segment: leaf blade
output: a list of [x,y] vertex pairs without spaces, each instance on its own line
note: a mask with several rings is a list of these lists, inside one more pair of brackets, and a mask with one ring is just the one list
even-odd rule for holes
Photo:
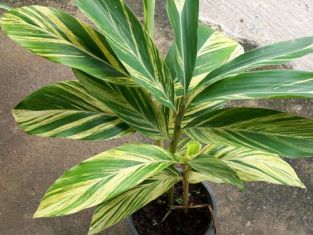
[[156,99],[164,105],[170,108],[174,108],[174,89],[170,73],[166,65],[160,55],[158,50],[149,36],[142,28],[142,26],[135,16],[122,0],[111,1],[99,0],[92,0],[88,1],[76,0],[77,5],[98,27],[105,36],[113,50],[133,79],[144,88],[148,90]]
[[168,168],[160,173],[148,179],[136,187],[124,193],[113,199],[98,206],[95,211],[92,220],[89,232],[88,234],[91,235],[96,234],[109,227],[115,224],[121,220],[132,214],[149,203],[157,198],[167,191],[178,182],[181,178],[180,174],[174,169]]
[[199,0],[167,0],[167,6],[168,14],[176,36],[176,52],[175,69],[178,77],[179,77],[184,88],[184,92],[187,93],[189,85],[191,81],[195,66],[197,53],[197,32],[198,28],[199,6]]
[[[197,35],[198,39],[197,46],[197,56],[193,76],[190,85],[190,90],[194,89],[209,73],[242,54],[244,53],[244,49],[240,44],[219,32],[215,31],[211,28],[205,25],[199,23]],[[171,72],[175,82],[177,82],[177,78],[174,66],[175,62],[176,50],[175,51],[176,46],[175,41],[169,49],[166,59],[166,62]],[[183,90],[183,87],[179,87],[176,89]],[[182,94],[184,91],[179,91],[178,94]]]
[[120,83],[134,85],[134,83],[125,72],[124,68],[115,55],[104,37],[98,32],[86,24],[62,11],[52,8],[37,6],[32,6],[14,9],[4,14],[1,20],[1,25],[4,32],[13,40],[28,50],[51,61],[69,66],[69,67],[79,69],[96,77],[102,79],[115,83]]
[[155,5],[155,0],[144,0],[143,5],[144,3],[144,25],[145,29],[150,36],[153,37],[154,31],[154,27]]
[[219,179],[225,182],[232,184],[241,188],[243,187],[242,183],[237,174],[237,173],[222,161],[216,158],[213,158],[209,156],[203,155],[201,155],[196,158],[188,162],[192,169],[196,170],[196,172],[209,178],[214,179]]
[[313,37],[306,37],[293,40],[277,43],[263,47],[252,50],[243,54],[212,72],[206,76],[198,86],[200,90],[207,86],[225,78],[225,77],[233,75],[249,70],[264,66],[273,65],[277,65],[289,62],[293,60],[309,54],[313,52]]
[[88,93],[78,81],[69,81],[51,85],[40,89],[29,96],[15,107],[13,114],[17,123],[27,133],[31,135],[36,135],[44,137],[53,137],[89,140],[108,139],[120,137],[134,132],[129,126],[120,119],[106,106],[93,96]]
[[230,108],[214,111],[207,115],[193,120],[186,128],[186,134],[202,143],[211,144],[209,143],[225,144],[261,150],[291,158],[306,157],[310,156],[313,152],[312,146],[313,142],[313,121],[308,119],[290,114],[272,110],[255,108]]
[[167,124],[168,120],[168,113],[159,108],[152,99],[150,95],[141,88],[127,87],[109,83],[91,76],[82,72],[75,70],[74,73],[77,78],[86,89],[93,94],[103,103],[107,106],[126,123],[136,130],[144,134],[145,135],[155,139],[166,139],[168,136],[168,128]]
[[198,105],[204,102],[208,102],[214,100],[254,99],[275,98],[285,98],[292,97],[313,98],[313,72],[286,70],[273,70],[271,71],[262,71],[243,73],[233,77],[227,78],[211,85],[205,89],[193,99],[191,103],[194,105]]
[[212,145],[207,146],[205,153],[215,158],[223,160],[227,165],[236,171],[239,176],[241,180],[248,182],[260,181],[278,184],[298,187],[305,188],[305,187],[293,169],[288,163],[281,159],[278,155],[265,152],[258,150],[251,149],[243,147],[239,147],[223,145],[216,145],[212,144]]
[[9,11],[13,8],[7,4],[6,4],[2,2],[0,2],[0,9],[7,10],[5,11]]
[[98,205],[117,196],[138,185],[148,178],[162,171],[176,162],[175,157],[167,151],[155,146],[149,145],[143,145],[127,144],[104,152],[83,162],[69,170],[53,184],[43,198],[34,217],[49,217],[66,215],[74,213],[84,209]]

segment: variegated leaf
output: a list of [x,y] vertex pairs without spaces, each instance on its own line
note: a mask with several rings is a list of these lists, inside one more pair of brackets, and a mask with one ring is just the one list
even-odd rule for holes
[[167,0],[167,8],[169,17],[174,30],[176,39],[175,43],[176,47],[176,54],[174,62],[174,65],[177,76],[183,86],[185,95],[187,93],[189,85],[193,76],[197,54],[197,33],[198,27],[199,5],[199,0]]
[[272,183],[299,187],[304,189],[305,187],[291,166],[277,155],[262,151],[248,148],[244,147],[239,147],[223,145],[217,145],[211,144],[206,147],[205,153],[212,157],[219,159],[223,161],[230,167],[237,172],[241,180],[250,182],[255,181],[262,181]]
[[96,234],[109,227],[115,224],[121,220],[132,214],[152,201],[156,199],[167,191],[178,182],[182,179],[179,172],[173,168],[168,168],[160,173],[149,178],[139,185],[128,191],[98,206],[95,211],[92,220],[89,232],[88,234],[91,235]]
[[243,187],[242,183],[238,176],[236,172],[227,165],[221,160],[213,157],[204,155],[201,155],[191,161],[188,162],[192,169],[201,175],[191,175],[193,180],[191,181],[195,181],[195,177],[199,177],[202,175],[206,176],[208,180],[209,179],[213,180],[215,179],[219,179],[224,182],[232,184],[241,188]]
[[26,133],[46,137],[59,137],[73,139],[94,140],[121,137],[134,131],[131,128],[114,114],[111,110],[100,101],[85,90],[78,81],[70,81],[59,83],[42,88],[29,96],[14,108],[13,114],[18,124]]
[[205,100],[204,102],[198,103],[192,103],[187,106],[187,110],[184,117],[182,124],[183,127],[186,126],[194,120],[206,115],[209,113],[210,113],[215,110],[223,109],[225,107],[226,103],[226,101],[222,100]]
[[198,85],[197,88],[198,92],[217,81],[224,79],[226,77],[238,74],[242,72],[264,66],[273,65],[277,65],[286,63],[298,58],[304,56],[313,52],[313,37],[307,37],[278,43],[255,49],[245,53],[237,57],[233,60],[229,62],[208,74]]
[[104,152],[94,157],[80,163],[80,164],[69,170],[53,184],[43,198],[37,211],[34,217],[49,217],[66,215],[71,214],[90,207],[96,206],[106,201],[110,200],[123,193],[135,187],[150,177],[159,173],[170,166],[176,163],[175,157],[167,151],[155,146],[149,145],[143,145],[127,144]]
[[100,100],[125,122],[134,129],[144,134],[145,135],[155,139],[166,139],[168,136],[168,129],[167,125],[168,117],[167,118],[168,113],[159,108],[153,101],[150,95],[141,88],[128,87],[109,83],[91,76],[82,72],[76,70],[74,72],[76,76],[87,90],[94,95]]
[[225,181],[218,177],[214,175],[207,172],[204,174],[202,174],[198,172],[194,171],[190,171],[188,178],[189,182],[192,184],[196,184],[207,181],[219,184],[226,183]]
[[179,155],[180,155],[180,156],[185,154],[187,150],[188,143],[192,141],[192,139],[187,136],[187,137],[184,138],[178,142],[176,149],[176,153],[174,154]]
[[8,11],[12,9],[13,8],[8,5],[2,2],[0,2],[0,9],[2,9]]
[[198,45],[197,58],[195,70],[193,76],[192,83],[189,85],[193,88],[197,86],[209,73],[244,53],[244,48],[237,42],[226,36],[222,33],[215,31],[209,27],[204,25],[199,25],[198,34]]
[[126,5],[123,0],[107,1],[109,0],[91,0],[87,1],[83,0],[77,0],[76,2],[79,8],[101,29],[112,48],[133,79],[144,88],[150,92],[159,102],[168,107],[174,107],[174,87],[170,72],[161,57],[157,48],[147,33],[143,30],[142,26],[133,13]]
[[313,152],[313,120],[308,119],[290,114],[272,110],[252,108],[230,108],[221,110],[214,111],[204,116],[195,119],[186,127],[185,132],[191,137],[202,143],[210,144],[211,143],[224,144],[242,147],[242,146],[254,149],[260,149],[272,153],[291,158],[305,157],[312,156]]
[[[244,53],[244,49],[240,44],[219,32],[215,31],[208,26],[199,24],[198,30],[198,34],[197,53],[196,63],[193,75],[189,88],[191,90],[199,84],[209,73],[238,56]],[[172,46],[169,50],[168,54],[166,58],[166,62],[172,74],[172,77],[177,79],[176,73],[174,68],[176,51],[176,46],[175,41]],[[179,83],[175,84],[176,95],[180,97],[184,93],[182,85]]]
[[144,9],[144,27],[147,33],[152,37],[154,32],[154,27],[155,5],[155,0],[145,0],[143,1]]
[[134,83],[127,75],[122,65],[116,57],[103,36],[92,28],[84,23],[62,11],[50,8],[39,6],[32,6],[28,7],[18,8],[5,13],[1,20],[1,25],[3,30],[10,38],[18,43],[23,47],[36,54],[58,63],[81,70],[98,78],[115,83],[119,83],[133,85]]
[[212,102],[215,100],[232,100],[247,99],[270,98],[306,97],[313,98],[313,73],[311,72],[288,70],[273,70],[271,71],[262,71],[243,73],[233,77],[228,78],[213,84],[204,90],[192,100],[192,105],[197,106],[203,103]]
[[176,52],[176,46],[175,41],[169,49],[167,55],[165,59],[165,63],[166,63],[168,68],[169,68],[172,78],[175,84],[175,86],[179,84],[180,85],[179,87],[181,91],[180,92],[182,96],[183,92],[183,88],[181,83],[178,83],[178,78],[176,74],[175,68]]

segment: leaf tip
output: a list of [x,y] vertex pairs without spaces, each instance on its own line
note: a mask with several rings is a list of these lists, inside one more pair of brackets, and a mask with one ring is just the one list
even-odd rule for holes
[[38,208],[35,213],[34,212],[33,219],[43,218],[42,217],[44,216],[41,215],[40,208]]

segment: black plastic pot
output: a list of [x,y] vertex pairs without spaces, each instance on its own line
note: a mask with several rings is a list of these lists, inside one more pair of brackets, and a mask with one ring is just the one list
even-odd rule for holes
[[[208,193],[208,197],[209,201],[212,206],[213,212],[214,210],[215,216],[218,212],[217,203],[215,197],[213,193],[213,191],[207,182],[202,182],[202,184],[206,189]],[[128,216],[127,219],[128,225],[131,232],[131,234],[135,235],[139,235],[138,231],[137,231],[133,222],[133,220],[132,216]],[[209,226],[209,228],[207,231],[204,235],[213,235],[215,234],[214,229],[213,221],[212,220]]]

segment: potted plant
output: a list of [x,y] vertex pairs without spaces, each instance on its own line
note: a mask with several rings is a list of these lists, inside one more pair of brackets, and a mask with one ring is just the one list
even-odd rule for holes
[[[43,87],[26,98],[14,108],[13,114],[19,126],[28,134],[54,138],[55,137],[86,140],[105,140],[125,136],[137,132],[155,141],[155,145],[149,144],[127,144],[106,151],[83,162],[64,173],[48,190],[42,200],[34,217],[50,217],[67,215],[92,207],[96,207],[88,234],[95,234],[137,212],[133,217],[138,230],[143,234],[155,234],[146,230],[145,224],[153,227],[156,223],[161,234],[204,234],[208,228],[210,214],[214,206],[213,197],[198,183],[206,181],[218,183],[229,183],[242,189],[244,182],[261,181],[305,188],[293,169],[283,158],[299,158],[313,156],[313,121],[296,115],[267,109],[227,107],[227,102],[233,100],[302,97],[313,98],[313,73],[293,70],[254,70],[263,66],[283,64],[313,52],[313,36],[279,43],[252,50],[245,53],[238,43],[204,25],[198,24],[199,0],[167,0],[168,13],[176,38],[165,60],[160,54],[152,39],[155,1],[144,0],[145,12],[144,27],[122,0],[76,0],[77,5],[97,27],[99,31],[63,11],[41,6],[32,6],[13,9],[5,5],[0,5],[6,11],[1,18],[1,26],[4,33],[23,47],[40,56],[72,68],[77,80],[61,82]],[[192,222],[199,220],[200,227],[188,229]],[[161,230],[164,223],[169,227],[177,230]],[[155,220],[161,216],[162,221]]]

